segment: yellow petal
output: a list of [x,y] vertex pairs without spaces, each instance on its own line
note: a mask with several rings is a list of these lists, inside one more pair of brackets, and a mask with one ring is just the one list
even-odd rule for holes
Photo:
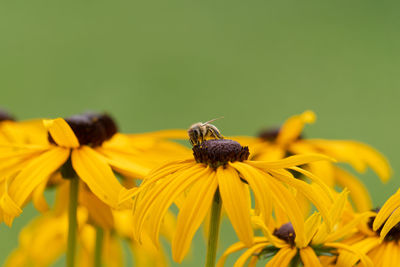
[[32,200],[34,205],[37,210],[43,213],[49,210],[49,207],[46,200],[44,196],[44,191],[46,187],[47,183],[47,181],[43,182],[33,191],[32,197]]
[[[146,211],[143,211],[146,205],[144,198],[139,200],[138,201],[137,215],[135,214],[136,235],[140,237],[140,235],[144,221],[147,217],[148,214],[151,215],[146,225],[148,227],[150,239],[158,246],[158,236],[163,216],[174,201],[182,192],[190,187],[195,181],[204,179],[212,175],[212,171],[208,168],[204,168],[199,171],[196,167],[192,170],[179,173],[179,175],[175,174],[173,180],[166,180],[162,182],[168,182],[168,186],[161,186],[162,190],[155,197],[151,190],[145,193],[145,198],[148,193],[152,193],[149,198],[153,200],[151,204]],[[160,185],[157,184],[154,188],[154,191],[158,191]]]
[[392,171],[389,164],[387,160],[383,155],[373,148],[367,145],[360,142],[343,140],[331,140],[314,139],[306,141],[315,146],[319,149],[325,154],[331,156],[335,158],[341,162],[346,162],[350,164],[359,172],[364,172],[367,166],[369,166],[376,172],[383,182],[386,182],[390,177]]
[[43,120],[44,125],[52,137],[53,139],[59,146],[64,147],[71,148],[75,148],[79,147],[79,142],[76,136],[71,128],[65,120],[61,118],[56,118],[58,119],[50,120]]
[[296,248],[292,248],[289,246],[286,247],[281,249],[280,249],[276,255],[264,266],[269,267],[287,267],[290,263],[293,258],[296,254],[297,253],[297,249]]
[[378,213],[374,221],[373,226],[373,230],[375,231],[381,227],[381,226],[392,213],[395,210],[400,206],[400,189],[388,199],[382,207]]
[[[387,258],[387,254],[386,256],[388,245],[389,243],[384,242],[372,249],[368,254],[368,255],[376,266],[385,266],[384,264],[384,260],[385,255]],[[390,257],[393,257],[393,255],[390,255]],[[355,260],[354,262],[356,262]]]
[[162,226],[160,230],[161,235],[169,242],[172,243],[173,236],[175,232],[176,228],[177,220],[175,214],[171,212],[167,212],[164,217]]
[[287,214],[293,226],[294,230],[296,234],[296,238],[295,240],[296,244],[304,244],[306,239],[305,235],[303,214],[291,192],[284,186],[279,182],[270,179],[269,184],[270,189],[273,194],[276,203],[281,206],[281,207]]
[[256,203],[260,211],[261,214],[267,225],[271,217],[272,211],[272,197],[269,190],[268,183],[264,180],[269,178],[262,173],[261,173],[256,169],[244,163],[238,162],[230,163],[230,165],[238,171],[243,179],[247,181],[251,189],[253,190]]
[[146,189],[151,186],[159,180],[164,178],[178,171],[183,171],[186,169],[195,168],[200,169],[204,167],[200,164],[196,164],[192,158],[190,161],[184,160],[186,161],[174,161],[163,164],[150,172],[144,179],[142,183],[139,188],[132,188],[128,190],[121,191],[119,198],[119,203],[123,203]]
[[51,176],[50,175],[60,168],[67,160],[69,156],[70,152],[69,150],[64,148],[55,147],[43,153],[39,156],[31,160],[21,172],[16,176],[12,182],[9,187],[9,194],[12,199],[20,206],[22,206],[35,188],[42,183]]
[[[67,216],[55,217],[48,215],[41,216],[35,219],[22,229],[19,235],[19,246],[7,260],[6,266],[13,267],[38,266],[52,266],[65,250],[67,237]],[[21,257],[18,260],[17,257]]]
[[381,231],[380,236],[381,240],[383,240],[392,228],[399,222],[400,222],[400,210],[398,207],[390,216]]
[[272,176],[285,183],[294,187],[300,192],[316,206],[319,211],[329,227],[330,229],[332,225],[328,213],[329,213],[327,207],[329,206],[330,202],[325,195],[318,194],[313,187],[306,183],[300,180],[289,177],[288,176],[287,172],[283,172],[282,170],[271,170],[270,172]]
[[316,212],[315,212],[306,220],[305,225],[305,233],[306,239],[304,244],[300,244],[297,246],[301,248],[310,244],[311,240],[314,236],[317,231],[321,223],[321,215]]
[[[252,223],[256,229],[260,229],[263,231],[265,238],[265,240],[272,244],[274,247],[281,248],[287,246],[287,243],[283,240],[278,238],[274,235],[273,235],[271,230],[264,223],[259,216],[252,216],[251,221],[252,219]],[[257,239],[257,238],[258,237],[254,238]]]
[[[134,236],[139,241],[143,227],[143,226],[147,218],[151,213],[152,217],[152,220],[162,220],[162,218],[157,218],[150,212],[154,209],[160,210],[162,208],[168,210],[170,203],[174,203],[174,199],[167,199],[163,204],[161,201],[162,207],[155,206],[155,203],[161,199],[166,193],[169,197],[177,191],[181,192],[191,185],[195,181],[210,171],[209,169],[201,168],[197,165],[195,165],[191,168],[182,170],[165,177],[161,181],[159,177],[148,181],[147,186],[148,184],[147,190],[143,190],[140,194],[137,195],[134,208]],[[143,187],[144,186],[140,186],[139,189]],[[150,185],[154,185],[151,188]],[[171,190],[167,189],[171,188]]]
[[382,254],[382,257],[381,266],[390,267],[397,267],[399,266],[399,262],[395,262],[396,255],[392,255],[397,252],[395,246],[397,246],[398,245],[394,242],[387,242],[386,245],[386,247]]
[[274,162],[260,161],[244,161],[248,164],[258,168],[267,170],[274,169],[282,169],[289,168],[294,166],[298,166],[312,162],[324,160],[335,161],[335,160],[327,156],[320,154],[305,154],[301,155],[296,155],[285,158]]
[[302,174],[307,177],[313,182],[321,187],[321,188],[330,199],[332,200],[333,198],[331,190],[321,179],[310,172],[301,168],[297,167],[292,167],[288,169],[290,169],[294,170]]
[[89,218],[94,225],[102,228],[103,229],[112,229],[114,225],[114,219],[110,207],[103,202],[98,199],[94,194],[89,191],[83,189],[79,191],[79,203],[83,206],[87,208],[89,214]]
[[[375,249],[380,247],[385,244],[383,242],[381,246],[380,243],[379,238],[375,237],[367,237],[356,243],[350,245],[356,250],[360,252],[358,253],[366,254]],[[337,260],[338,265],[341,266],[347,265],[348,266],[353,266],[360,260],[359,256],[351,251],[344,250],[340,250],[342,251],[339,251],[339,256]]]
[[17,147],[11,146],[13,147],[0,148],[0,171],[2,175],[0,177],[0,181],[8,177],[13,176],[26,166],[29,161],[39,156],[50,148],[48,146],[44,147],[34,147],[36,148],[28,147]]
[[306,169],[311,173],[322,180],[328,187],[332,188],[334,187],[336,183],[335,179],[336,179],[334,171],[334,166],[335,166],[332,162],[328,161],[317,161],[319,162],[314,162],[307,164]]
[[390,242],[387,244],[387,248],[388,249],[384,250],[384,254],[382,256],[383,260],[383,266],[394,267],[398,267],[400,263],[400,254],[399,256],[400,251],[400,247],[398,243],[399,242]]
[[322,267],[322,265],[320,261],[316,255],[314,251],[311,247],[305,247],[307,248],[300,249],[300,256],[304,267]]
[[285,156],[287,151],[286,151],[285,147],[283,147],[274,143],[270,144],[266,144],[265,142],[260,143],[262,144],[251,146],[249,146],[250,152],[250,158],[251,160],[264,161],[271,162],[283,159]]
[[17,203],[15,203],[13,199],[10,198],[7,192],[4,192],[0,199],[0,208],[1,218],[4,222],[4,223],[10,227],[12,226],[13,218],[19,216],[22,212],[22,210]]
[[213,175],[196,182],[191,188],[183,207],[179,212],[175,236],[174,236],[172,244],[173,261],[180,263],[182,261],[190,247],[193,236],[203,221],[207,213],[210,209],[213,198],[218,186],[218,182],[214,174]]
[[362,155],[366,163],[376,172],[383,182],[387,182],[390,178],[392,171],[390,167],[390,165],[387,159],[379,152],[373,148],[365,144],[358,142],[354,142],[354,145],[358,147],[359,154]]
[[223,206],[228,216],[237,235],[242,242],[250,246],[253,242],[253,232],[250,217],[250,199],[247,190],[246,184],[241,181],[238,174],[235,169],[229,167],[225,169],[222,167],[217,168],[217,177]]
[[[329,209],[329,219],[332,224],[332,226],[336,226],[339,222],[342,216],[347,199],[348,192],[345,188],[339,195],[333,204]],[[318,230],[316,234],[313,239],[313,244],[323,244],[330,233],[332,229],[325,221]]]
[[302,113],[303,114],[293,116],[287,120],[281,128],[279,134],[277,138],[277,143],[284,145],[284,144],[288,144],[292,142],[298,138],[302,131],[305,124],[308,123],[312,123],[314,122],[316,118],[315,114],[311,111],[308,110]]
[[98,153],[88,146],[82,146],[81,148],[73,150],[71,157],[72,165],[77,174],[88,186],[91,190],[98,198],[112,207],[118,208],[120,192],[125,190],[114,175],[109,165],[98,154]]
[[[132,251],[133,261],[133,266],[147,266],[164,267],[168,267],[169,265],[169,259],[167,259],[166,254],[163,250],[159,250],[151,249],[142,245],[140,245],[135,242],[130,242],[130,246]],[[124,266],[121,264],[117,266]]]
[[[356,255],[359,260],[360,258],[361,264],[362,262],[365,267],[372,267],[374,266],[370,258],[367,257],[364,253],[357,249],[352,246],[340,243],[326,243],[325,246],[328,247],[336,248],[345,250],[350,252]],[[343,265],[338,262],[337,266],[350,266],[354,265],[349,262],[343,263]]]
[[234,267],[240,267],[244,266],[247,260],[252,256],[259,250],[267,246],[269,244],[267,243],[257,243],[259,244],[255,244],[249,248],[240,256],[236,262],[235,261]]
[[135,134],[129,135],[133,137],[133,138],[143,136],[156,138],[163,139],[188,139],[188,135],[187,130],[179,129],[169,129],[167,130],[163,130],[151,132]]
[[246,244],[245,246],[242,242],[238,242],[232,245],[228,248],[227,248],[223,254],[219,259],[217,263],[216,267],[223,267],[227,258],[229,255],[234,253],[242,249],[246,248]]
[[349,235],[356,230],[356,226],[357,226],[364,221],[368,220],[371,217],[375,215],[375,213],[373,212],[364,212],[364,213],[356,215],[355,218],[348,222],[344,225],[337,229],[333,232],[329,234],[327,238],[326,237],[325,242],[333,242],[341,239],[348,236]]
[[150,168],[144,165],[136,163],[135,158],[130,158],[122,153],[114,152],[108,149],[100,147],[99,148],[95,148],[95,150],[103,155],[105,160],[113,169],[127,177],[143,179],[150,171]]
[[349,190],[351,198],[355,205],[358,211],[361,212],[368,211],[372,209],[372,201],[370,197],[369,193],[367,189],[357,178],[346,171],[342,170],[339,168],[335,167],[336,179],[337,182],[340,186]]

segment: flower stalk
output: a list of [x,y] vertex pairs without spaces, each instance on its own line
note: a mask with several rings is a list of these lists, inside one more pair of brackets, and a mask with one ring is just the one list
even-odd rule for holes
[[102,266],[101,261],[102,263],[102,251],[104,236],[104,231],[100,226],[96,227],[96,241],[95,245],[94,262],[94,267],[100,267]]
[[78,198],[79,180],[76,176],[70,179],[69,205],[68,222],[69,227],[68,228],[68,241],[67,245],[66,266],[69,267],[74,267],[75,265],[76,240],[77,220],[77,210]]
[[221,200],[219,191],[218,189],[216,190],[212,204],[212,205],[209,228],[209,233],[207,250],[206,263],[205,267],[213,267],[215,266],[217,250],[219,237],[220,219],[221,216],[222,200]]

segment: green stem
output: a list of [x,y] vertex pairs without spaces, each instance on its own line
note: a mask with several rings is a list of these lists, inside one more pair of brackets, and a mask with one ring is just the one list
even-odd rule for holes
[[217,189],[215,193],[212,205],[210,221],[209,230],[208,244],[207,249],[206,267],[213,267],[215,266],[218,243],[219,235],[220,219],[221,215],[222,199],[221,201],[219,190]]
[[301,259],[298,251],[297,253],[292,259],[289,266],[292,267],[298,267],[302,265],[300,265],[301,263]]
[[69,225],[68,232],[68,242],[67,246],[66,265],[68,267],[74,267],[75,265],[76,238],[77,218],[77,210],[78,196],[79,182],[79,178],[76,176],[70,179],[69,207],[68,220]]
[[102,228],[98,226],[96,229],[96,240],[94,258],[94,267],[101,267],[102,257],[102,250],[103,244],[104,232]]

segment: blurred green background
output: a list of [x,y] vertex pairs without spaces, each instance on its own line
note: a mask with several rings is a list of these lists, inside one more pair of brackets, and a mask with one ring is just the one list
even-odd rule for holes
[[[306,135],[310,137],[356,139],[372,145],[384,153],[390,160],[394,170],[394,178],[386,185],[382,185],[371,171],[362,177],[369,189],[376,205],[382,204],[398,187],[400,160],[397,153],[400,146],[399,135],[400,36],[399,1],[351,1],[157,1],[46,1],[31,1],[3,1],[0,5],[0,86],[1,93],[0,105],[13,113],[20,119],[66,116],[88,110],[109,111],[118,121],[123,132],[140,132],[171,128],[186,128],[193,123],[221,116],[226,117],[216,123],[224,135],[255,134],[261,127],[280,125],[287,117],[308,109],[314,110],[318,116],[317,123],[306,128]],[[0,224],[0,264],[17,245],[19,230],[37,213],[30,205],[11,229]],[[196,236],[192,258],[184,262],[183,266],[200,266],[204,264],[205,247],[200,233]],[[236,239],[231,227],[225,223],[221,239],[221,251]],[[56,266],[64,266],[61,259]]]

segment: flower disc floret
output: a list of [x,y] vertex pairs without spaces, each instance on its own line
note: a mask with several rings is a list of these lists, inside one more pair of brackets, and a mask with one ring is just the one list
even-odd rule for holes
[[225,166],[229,162],[243,161],[248,159],[249,155],[248,147],[243,147],[237,142],[232,140],[226,139],[213,139],[211,140],[207,140],[201,143],[201,145],[197,145],[193,147],[193,153],[195,160],[199,163],[204,163],[208,165],[213,168],[216,168],[220,166]]
[[15,121],[14,117],[6,111],[2,109],[0,109],[0,122],[3,121]]
[[258,135],[258,137],[265,141],[274,142],[278,136],[280,131],[280,129],[278,128],[276,129],[265,129],[261,131]]
[[289,223],[284,224],[279,228],[274,230],[273,234],[280,239],[284,240],[285,241],[292,246],[296,245],[295,244],[295,240],[296,236],[293,226],[291,222],[287,222]]

